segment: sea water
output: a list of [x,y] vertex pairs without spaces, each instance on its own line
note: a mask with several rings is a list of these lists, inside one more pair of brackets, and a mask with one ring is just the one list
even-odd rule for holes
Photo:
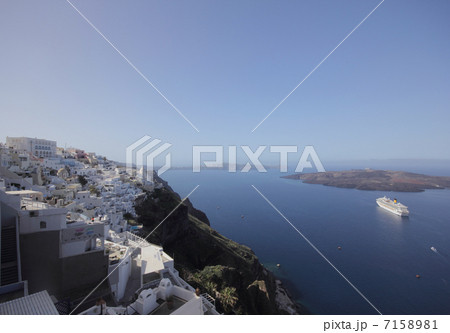
[[[162,176],[184,198],[196,185],[200,185],[190,198],[195,207],[206,213],[213,228],[227,237],[252,248],[263,265],[283,281],[294,298],[305,306],[314,314],[378,314],[375,310],[306,240],[257,193],[251,185],[255,186],[376,308],[384,314],[450,314],[450,216],[448,210],[450,203],[450,190],[429,190],[418,193],[401,193],[344,189],[303,183],[297,180],[283,179],[278,171],[237,173],[215,170],[206,170],[196,174],[189,170],[170,170]],[[400,217],[386,211],[377,206],[375,200],[385,195],[396,199],[409,207],[410,217]],[[437,253],[431,250],[432,245],[437,249]]]

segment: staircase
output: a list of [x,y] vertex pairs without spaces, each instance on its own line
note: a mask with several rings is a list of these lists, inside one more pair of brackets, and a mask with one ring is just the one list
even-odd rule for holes
[[7,285],[13,283],[19,282],[18,268],[16,228],[14,225],[10,227],[3,227],[1,230],[1,256],[0,285]]

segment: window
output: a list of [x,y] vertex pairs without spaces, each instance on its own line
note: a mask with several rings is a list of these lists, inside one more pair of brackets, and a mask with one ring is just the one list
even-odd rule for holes
[[46,222],[45,221],[41,221],[40,224],[40,229],[46,229]]

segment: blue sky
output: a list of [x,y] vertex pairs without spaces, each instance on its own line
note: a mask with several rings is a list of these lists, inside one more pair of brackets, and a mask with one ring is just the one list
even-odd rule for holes
[[82,18],[66,1],[31,1],[13,0],[0,3],[0,38],[2,46],[0,54],[0,140],[4,142],[6,136],[31,136],[57,140],[59,146],[75,146],[124,161],[126,146],[146,134],[172,143],[174,164],[190,163],[192,145],[282,145],[314,146],[322,161],[333,160],[410,158],[449,159],[450,87],[450,1],[387,0],[252,134],[252,129],[346,36],[380,1],[343,0],[313,1],[103,1],[73,0],[73,4],[193,122],[200,132],[194,131]]

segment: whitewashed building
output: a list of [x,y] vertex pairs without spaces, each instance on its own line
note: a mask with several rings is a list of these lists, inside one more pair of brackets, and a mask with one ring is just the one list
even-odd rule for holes
[[6,147],[13,147],[14,149],[27,151],[35,156],[42,158],[49,157],[54,157],[56,154],[56,141],[35,138],[21,137],[6,137]]

